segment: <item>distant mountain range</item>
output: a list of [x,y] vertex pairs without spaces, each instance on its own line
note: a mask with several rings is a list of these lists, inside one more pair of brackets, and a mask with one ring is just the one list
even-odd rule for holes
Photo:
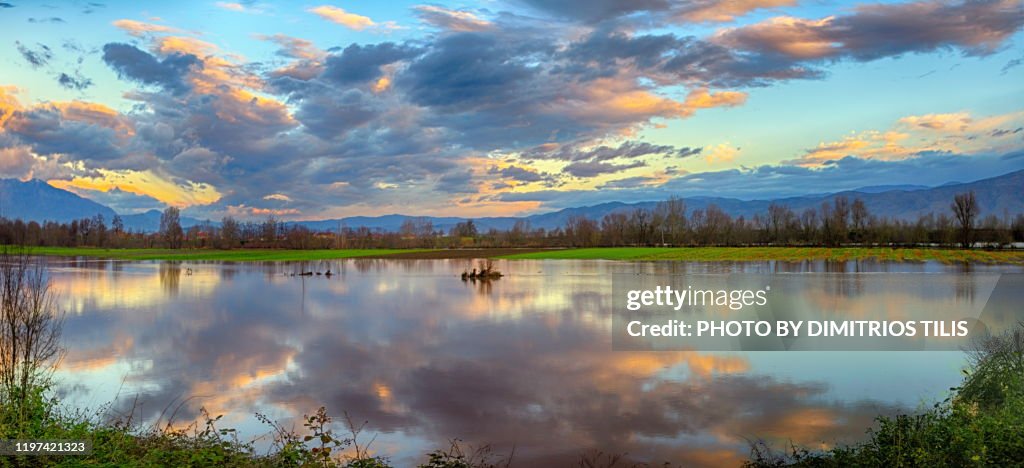
[[[1024,169],[997,177],[966,183],[949,183],[934,187],[911,185],[872,186],[844,192],[767,200],[745,200],[715,197],[685,197],[688,214],[713,204],[731,215],[748,217],[765,212],[772,202],[785,205],[798,212],[810,207],[820,207],[823,202],[831,203],[838,196],[862,199],[872,214],[893,218],[912,219],[927,213],[949,213],[949,206],[955,194],[974,190],[982,210],[982,215],[994,214],[998,215],[1024,213]],[[102,214],[109,224],[115,213],[110,208],[38,180],[23,182],[13,179],[0,179],[0,216],[40,221],[51,220],[63,222]],[[528,221],[531,227],[550,229],[563,226],[571,216],[581,215],[598,220],[609,213],[655,207],[656,201],[631,203],[613,202],[584,207],[568,208],[552,212],[521,217],[492,217],[472,218],[480,230],[497,229],[508,230],[520,219]],[[362,227],[387,231],[397,231],[404,221],[418,216],[393,214],[373,217],[362,216],[314,221],[289,222],[320,231],[333,231],[342,226],[351,228]],[[138,231],[157,231],[161,212],[152,210],[145,213],[122,215],[125,227]],[[435,229],[447,230],[468,218],[452,217],[424,217],[432,222]],[[186,228],[206,221],[182,216],[182,225]]]
[[[18,219],[41,222],[46,221],[69,222],[73,220],[93,217],[98,214],[102,215],[105,221],[109,225],[117,213],[110,208],[66,190],[54,187],[43,181],[35,179],[25,182],[15,179],[0,179],[0,216],[10,219]],[[121,215],[125,228],[139,231],[158,231],[161,213],[158,209],[142,213]],[[181,221],[184,228],[204,222],[196,219],[182,216]]]

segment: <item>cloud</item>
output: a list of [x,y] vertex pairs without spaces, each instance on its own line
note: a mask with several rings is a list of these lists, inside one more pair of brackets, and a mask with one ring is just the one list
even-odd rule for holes
[[219,1],[215,2],[215,6],[224,10],[235,12],[255,14],[264,13],[263,9],[254,7],[248,4],[252,2],[245,2],[245,4],[236,2],[227,2]]
[[55,17],[35,18],[34,17],[27,20],[30,23],[66,23],[63,19],[59,17]]
[[727,29],[718,33],[714,39],[718,43],[757,53],[778,54],[795,59],[808,60],[835,58],[849,58],[862,61],[914,52],[929,52],[944,48],[959,49],[964,55],[988,55],[997,51],[1002,44],[1024,24],[1024,11],[1017,0],[976,0],[953,3],[927,1],[893,4],[875,4],[858,6],[851,14],[812,20],[785,16],[773,18],[756,24]]
[[64,88],[73,90],[82,91],[92,86],[93,84],[92,80],[76,72],[73,76],[66,73],[62,72],[58,76],[58,83]]
[[580,162],[574,162],[565,166],[563,170],[567,173],[575,177],[582,178],[588,178],[595,177],[599,175],[615,173],[647,165],[641,161],[623,164],[616,164],[593,161],[582,161]]
[[270,41],[277,44],[281,47],[277,52],[278,55],[289,58],[312,60],[320,60],[327,54],[318,48],[309,40],[293,37],[281,34],[275,34],[273,35],[256,35],[258,39]]
[[359,126],[369,122],[383,112],[374,99],[361,90],[351,89],[335,95],[325,93],[313,95],[302,100],[302,105],[294,117],[303,124],[307,131],[323,139],[331,139],[344,136],[347,132]]
[[596,146],[589,146],[578,144],[545,144],[520,153],[520,157],[526,159],[551,159],[567,161],[605,161],[619,158],[631,159],[657,155],[666,157],[683,158],[689,157],[700,153],[703,148],[677,147],[670,145],[658,145],[640,141],[626,141],[617,146],[600,145]]
[[109,163],[123,158],[126,154],[121,144],[130,137],[133,131],[130,122],[120,116],[116,111],[101,105],[79,102],[50,103],[16,111],[5,124],[6,131],[31,147],[34,153],[41,155],[53,155],[70,157],[77,160],[103,161]]
[[460,10],[452,10],[437,6],[429,5],[421,5],[413,7],[421,20],[426,23],[445,30],[460,32],[470,32],[487,30],[493,26],[492,23],[479,17],[472,12]]
[[361,31],[367,28],[377,26],[377,24],[369,17],[348,12],[341,8],[328,5],[323,5],[308,10],[324,19],[344,26],[357,31]]
[[719,0],[717,1],[701,1],[691,2],[687,5],[680,8],[675,14],[678,18],[694,22],[729,22],[754,10],[761,9],[796,5],[798,0]]
[[541,173],[534,169],[530,168],[513,165],[503,167],[493,166],[489,168],[487,173],[490,175],[496,175],[506,180],[510,179],[513,181],[522,183],[545,182],[553,182],[555,178],[551,175],[546,173]]
[[364,82],[375,81],[383,75],[382,67],[417,55],[419,50],[411,46],[387,42],[373,45],[363,45],[353,44],[348,46],[339,53],[329,55],[325,61],[325,67],[321,77],[333,83],[344,85]]
[[187,91],[188,87],[184,77],[195,67],[199,67],[203,64],[195,55],[175,53],[161,60],[152,55],[129,44],[117,43],[108,43],[103,48],[103,59],[105,63],[116,71],[120,77],[130,79],[143,84],[156,85],[177,94]]
[[457,194],[478,193],[478,188],[473,182],[473,175],[471,170],[460,170],[447,173],[438,178],[435,188],[445,193]]
[[278,193],[267,195],[263,197],[263,200],[274,200],[278,201],[289,202],[293,200],[286,195]]
[[575,0],[552,2],[541,0],[519,0],[523,3],[537,10],[562,18],[585,23],[599,23],[609,21],[642,18],[651,18],[660,23],[728,22],[755,10],[795,5],[797,0],[698,0],[682,2],[670,0],[603,0],[597,1]]
[[9,178],[19,178],[24,179],[32,175],[32,170],[37,161],[29,149],[23,146],[13,146],[9,147],[0,147],[0,177]]
[[19,41],[15,41],[16,48],[23,58],[34,68],[46,66],[53,57],[53,52],[49,47],[43,44],[37,44],[35,48],[32,48]]
[[733,161],[739,152],[740,149],[728,143],[724,143],[706,148],[704,159],[710,164],[714,164]]
[[509,192],[498,194],[496,198],[505,202],[540,201],[549,209],[594,205],[612,200],[630,202],[665,200],[670,196],[695,197],[724,197],[745,200],[760,200],[803,196],[809,194],[831,193],[870,186],[903,184],[912,185],[937,186],[955,181],[964,182],[993,177],[1023,169],[1020,151],[1014,153],[970,155],[939,153],[923,153],[896,160],[866,159],[849,156],[815,166],[802,166],[787,164],[768,164],[750,167],[688,173],[653,184],[639,185],[618,184],[613,182],[602,185],[601,190],[542,190],[530,192]]
[[930,114],[919,116],[909,116],[899,119],[899,123],[905,124],[912,127],[918,127],[931,130],[959,132],[966,131],[970,126],[973,120],[968,112],[960,112],[958,113],[936,114]]
[[576,0],[570,0],[558,2],[552,2],[541,0],[521,0],[522,3],[542,12],[550,14],[560,18],[564,18],[591,23],[595,23],[644,11],[668,11],[671,5],[671,0],[604,0],[598,1]]
[[[288,208],[307,218],[366,212],[429,211],[442,214],[537,209],[539,201],[505,201],[503,191],[558,188],[550,203],[576,199],[570,187],[603,187],[591,197],[635,196],[628,186],[634,182],[636,193],[657,193],[687,172],[674,167],[735,158],[735,147],[694,142],[688,146],[661,144],[666,134],[646,130],[713,110],[745,106],[753,88],[795,80],[823,78],[834,61],[894,57],[908,50],[952,49],[969,55],[1009,43],[1000,23],[1018,24],[1014,14],[998,20],[999,1],[915,7],[922,17],[899,25],[904,44],[879,45],[858,28],[883,36],[891,18],[904,19],[910,13],[894,5],[870,5],[842,11],[830,18],[794,21],[793,28],[811,31],[792,46],[753,43],[746,40],[773,20],[736,25],[702,37],[707,25],[691,30],[666,26],[673,23],[731,21],[757,9],[786,7],[782,0],[668,2],[609,1],[534,5],[531,11],[458,10],[429,5],[413,8],[423,26],[417,38],[331,45],[282,34],[254,36],[272,43],[273,51],[253,60],[220,48],[215,35],[201,35],[159,22],[115,21],[135,42],[104,45],[101,58],[126,84],[123,110],[103,124],[98,113],[85,120],[70,107],[35,105],[0,111],[9,147],[19,146],[78,177],[101,169],[115,175],[147,169],[176,186],[205,183],[223,197],[212,205],[193,209],[217,218],[234,206],[250,217],[255,209],[277,209],[283,200],[265,200],[266,194],[288,194]],[[877,160],[913,159],[922,154],[1001,154],[1020,147],[1017,118],[997,122],[955,111],[905,117],[890,128],[823,136],[819,146],[795,155],[784,165],[820,170],[848,157]],[[325,4],[318,14],[336,15],[365,31],[382,31],[388,25]],[[90,80],[71,70],[50,72],[68,89],[85,88]],[[979,13],[975,36],[956,26],[956,14]],[[918,34],[921,22],[949,26]],[[822,38],[830,42],[826,50],[804,45]]]
[[990,153],[1007,153],[1019,148],[1020,144],[1014,129],[1024,126],[1024,113],[1018,112],[981,117],[975,117],[967,112],[902,116],[891,128],[884,130],[868,130],[847,135],[840,140],[820,142],[816,147],[808,149],[800,157],[786,162],[800,165],[815,166],[850,156],[866,159],[896,160],[910,158],[923,153],[969,154]]
[[142,22],[128,19],[120,19],[113,22],[113,25],[133,36],[138,37],[143,37],[148,34],[157,33],[175,33],[182,32],[180,29],[158,24]]

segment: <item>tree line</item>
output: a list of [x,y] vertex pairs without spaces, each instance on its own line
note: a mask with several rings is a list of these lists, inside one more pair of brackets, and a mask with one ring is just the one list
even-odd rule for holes
[[157,232],[128,231],[118,215],[108,224],[102,215],[61,223],[0,219],[0,243],[35,246],[131,248],[279,248],[302,249],[365,248],[549,247],[644,246],[925,246],[969,248],[980,245],[1001,249],[1024,240],[1024,214],[984,215],[973,191],[955,195],[948,212],[929,213],[912,220],[872,215],[862,199],[840,196],[799,212],[779,203],[770,204],[765,212],[750,217],[732,216],[716,205],[690,211],[682,198],[673,197],[656,204],[653,209],[641,208],[612,212],[598,220],[580,215],[569,217],[563,226],[553,229],[533,228],[527,220],[518,220],[509,230],[480,229],[473,220],[465,220],[446,230],[435,226],[429,218],[407,218],[396,232],[343,225],[320,231],[271,217],[261,221],[241,221],[226,215],[219,224],[207,222],[183,229],[178,208],[168,207],[162,214]]

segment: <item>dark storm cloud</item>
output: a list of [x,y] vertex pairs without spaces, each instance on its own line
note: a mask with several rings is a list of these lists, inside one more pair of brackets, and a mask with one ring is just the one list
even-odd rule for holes
[[34,68],[46,66],[53,57],[53,52],[49,47],[43,44],[37,44],[36,47],[30,47],[17,40],[14,45],[18,51],[25,60]]
[[956,3],[944,3],[927,1],[898,4],[874,4],[857,7],[852,14],[817,20],[788,19],[767,21],[726,31],[717,38],[720,43],[741,49],[766,54],[776,54],[797,59],[849,58],[864,61],[913,52],[929,52],[943,48],[957,49],[966,55],[987,55],[996,52],[1024,23],[1024,10],[1018,0],[969,0]]
[[353,44],[348,46],[339,54],[330,54],[325,61],[325,69],[322,77],[329,82],[343,85],[376,80],[382,76],[381,67],[416,55],[417,51],[414,47],[387,42],[374,45],[364,45]]
[[315,93],[302,100],[302,105],[294,115],[305,127],[309,132],[323,139],[330,139],[342,136],[352,129],[370,121],[381,113],[380,104],[364,92],[357,89],[351,89],[338,93]]
[[592,161],[586,162],[575,162],[565,166],[563,170],[570,175],[581,178],[589,178],[604,174],[615,173],[634,168],[645,166],[646,164],[641,161],[625,164],[615,164]]
[[517,99],[531,99],[531,95],[525,92],[541,68],[527,63],[534,53],[544,55],[546,46],[527,39],[518,43],[503,42],[497,35],[475,32],[444,35],[431,45],[429,52],[412,62],[396,82],[404,90],[411,101],[422,106],[428,106],[444,111],[462,111],[495,105],[506,105]]
[[68,119],[63,116],[61,110],[53,107],[40,107],[29,110],[16,112],[7,123],[7,131],[16,136],[25,144],[30,145],[35,153],[42,155],[65,154],[81,160],[102,161],[111,161],[124,156],[123,150],[117,145],[118,137],[115,129],[93,122]]
[[188,88],[184,78],[187,73],[194,67],[201,66],[202,62],[195,56],[190,54],[172,54],[161,60],[154,56],[129,44],[117,43],[108,43],[103,48],[103,59],[105,63],[116,71],[121,78],[133,80],[143,84],[160,86],[166,90],[176,94],[184,93]]
[[440,177],[435,187],[442,192],[455,194],[472,193],[477,193],[479,189],[471,182],[473,181],[472,172],[468,170],[450,172]]
[[521,156],[526,159],[554,159],[568,161],[606,161],[619,158],[632,159],[655,155],[663,155],[667,157],[684,158],[699,154],[703,148],[679,147],[668,145],[658,145],[640,141],[627,141],[615,147],[605,145],[584,149],[576,145],[562,145],[553,151],[546,150],[544,146],[531,149],[522,153]]
[[648,11],[665,11],[669,9],[673,2],[666,0],[571,0],[554,2],[542,0],[519,0],[520,3],[527,5],[539,11],[553,15],[557,17],[588,22],[598,22],[639,12]]
[[625,66],[636,68],[638,72],[662,83],[671,84],[680,82],[725,87],[765,86],[778,81],[821,78],[823,73],[791,59],[767,54],[738,51],[722,45],[693,37],[680,37],[672,34],[658,35],[642,34],[628,35],[615,29],[599,28],[566,48],[562,55],[566,59],[565,70],[587,78],[614,76]]
[[497,175],[504,179],[510,179],[521,182],[527,183],[544,181],[551,182],[555,179],[550,174],[542,173],[529,169],[517,166],[509,166],[502,168],[495,166],[488,169],[488,174],[493,175]]

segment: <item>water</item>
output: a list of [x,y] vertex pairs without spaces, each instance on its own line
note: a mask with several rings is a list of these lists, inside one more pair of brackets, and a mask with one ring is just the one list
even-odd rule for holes
[[[962,352],[627,352],[611,350],[610,284],[613,271],[686,274],[838,272],[841,283],[852,272],[956,273],[970,290],[976,279],[1021,268],[844,262],[713,264],[657,262],[559,261],[496,262],[507,277],[487,284],[464,283],[456,277],[471,263],[464,260],[355,260],[284,264],[133,262],[51,259],[53,285],[68,315],[63,336],[68,350],[59,373],[60,391],[70,404],[94,409],[110,403],[114,411],[132,412],[135,421],[185,423],[198,417],[200,408],[225,416],[220,426],[238,428],[244,438],[261,437],[256,445],[265,449],[270,428],[253,418],[257,411],[287,424],[322,405],[338,417],[345,411],[357,422],[368,421],[360,440],[401,467],[411,465],[455,437],[474,447],[489,444],[497,454],[515,451],[515,464],[575,464],[584,452],[628,453],[637,460],[715,466],[739,464],[748,453],[748,440],[764,439],[820,447],[859,440],[877,414],[921,407],[943,398],[960,379]],[[901,285],[902,308],[927,310],[937,301],[979,301],[985,295],[950,291],[948,297]],[[289,276],[293,271],[329,269],[336,274],[330,278]],[[873,301],[852,287],[835,290],[849,301]]]

